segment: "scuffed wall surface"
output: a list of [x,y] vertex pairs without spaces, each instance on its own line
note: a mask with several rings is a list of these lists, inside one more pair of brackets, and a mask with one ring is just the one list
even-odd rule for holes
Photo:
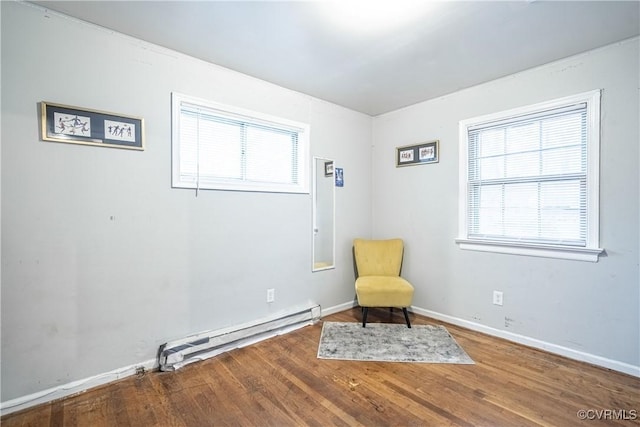
[[[349,110],[152,45],[49,12],[25,3],[2,2],[2,402],[155,358],[159,344],[194,333],[247,322],[311,300],[327,308],[353,299],[350,241],[354,235],[370,235],[371,160],[370,153],[371,117]],[[311,155],[330,157],[350,175],[347,185],[336,193],[337,223],[337,269],[311,274],[311,196],[304,195],[201,191],[197,199],[193,191],[171,188],[171,121],[170,92],[178,92],[311,124]],[[40,100],[142,117],[146,126],[146,150],[142,152],[40,141],[37,104]],[[276,302],[267,305],[265,298],[267,288],[276,288]]]

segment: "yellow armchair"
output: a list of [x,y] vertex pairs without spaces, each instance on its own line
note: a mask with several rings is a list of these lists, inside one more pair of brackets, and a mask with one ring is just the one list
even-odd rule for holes
[[376,240],[355,239],[353,247],[356,266],[356,279],[355,286],[358,303],[363,308],[363,327],[365,327],[369,307],[379,307],[402,308],[408,328],[411,328],[407,308],[411,305],[414,292],[413,286],[406,280],[400,276],[404,248],[402,239]]

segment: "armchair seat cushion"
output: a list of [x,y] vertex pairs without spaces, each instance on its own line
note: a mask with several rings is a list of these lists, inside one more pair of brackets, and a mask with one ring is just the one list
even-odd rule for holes
[[358,302],[361,307],[395,307],[399,308],[411,306],[414,290],[413,286],[406,280],[401,277],[379,276],[361,276],[356,280],[355,285]]

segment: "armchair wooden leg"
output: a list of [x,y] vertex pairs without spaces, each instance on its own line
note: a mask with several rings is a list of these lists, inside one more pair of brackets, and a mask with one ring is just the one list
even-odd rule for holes
[[402,309],[404,314],[404,315],[408,328],[411,328],[411,326],[408,314],[407,308],[406,307]]
[[364,329],[365,326],[366,324],[366,321],[368,313],[368,307],[364,307],[363,310],[363,321],[362,325]]

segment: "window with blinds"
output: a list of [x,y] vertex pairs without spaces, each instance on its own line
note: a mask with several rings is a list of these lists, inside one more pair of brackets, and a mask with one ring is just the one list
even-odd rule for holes
[[465,121],[460,123],[462,161],[461,162],[461,225],[459,243],[466,249],[477,249],[511,253],[523,253],[519,249],[526,248],[528,254],[576,259],[597,260],[598,228],[599,103],[601,92],[597,91],[546,103]]
[[309,129],[308,125],[215,103],[197,99],[174,93],[172,98],[173,132],[172,138],[173,158],[173,186],[183,188],[300,193],[308,193],[308,151]]

